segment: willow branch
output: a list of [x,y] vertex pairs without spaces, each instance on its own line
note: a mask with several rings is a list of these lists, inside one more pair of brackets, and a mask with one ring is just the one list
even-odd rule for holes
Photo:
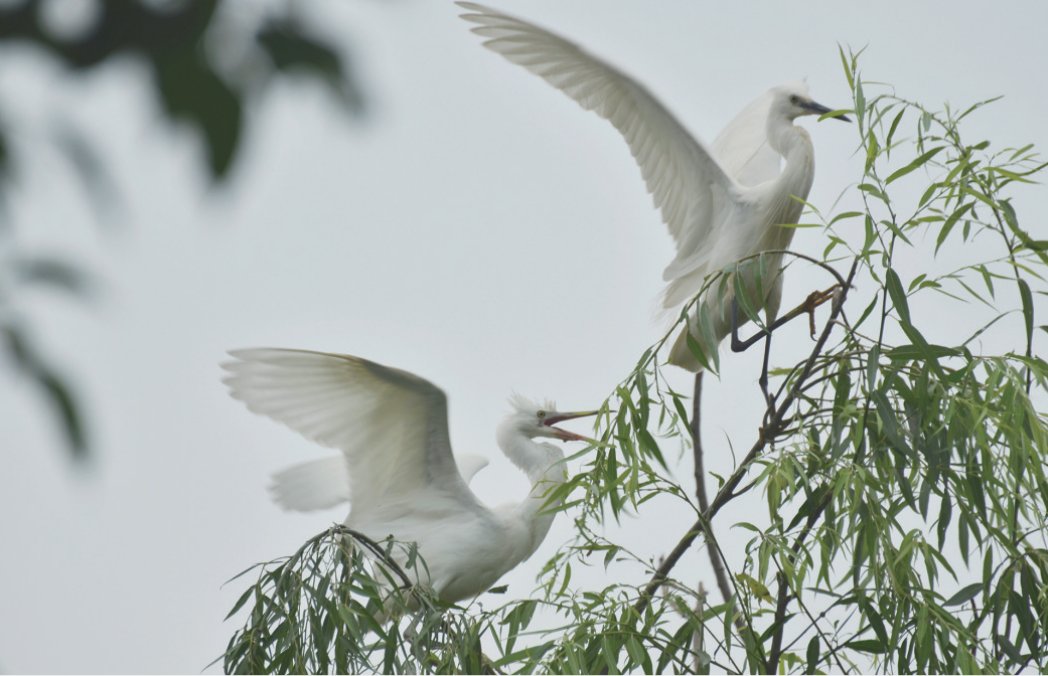
[[723,507],[739,494],[733,492],[745,476],[753,462],[782,428],[782,424],[805,382],[812,372],[816,361],[821,354],[841,312],[859,263],[856,257],[843,285],[833,302],[830,315],[797,379],[766,425],[759,430],[757,439],[738,467],[721,487],[706,510],[702,510],[699,518],[681,538],[652,576],[634,606],[638,613],[643,611],[650,603],[653,596],[666,580],[669,574],[689,548],[699,534],[706,531],[706,526]]
[[[693,398],[691,432],[693,448],[696,495],[701,513],[706,513],[710,507],[705,483],[704,452],[701,440],[701,401],[703,373],[699,372],[695,375]],[[707,523],[705,530],[707,549],[718,587],[725,602],[729,602],[733,595],[733,590],[726,573],[723,555],[715,538],[711,524]],[[740,619],[736,618],[736,627],[740,632],[745,628]]]
[[[768,662],[768,673],[776,673],[781,655],[785,624],[785,616],[789,601],[789,585],[784,572],[781,568],[777,575],[778,589],[777,600],[773,623],[774,632],[770,656]],[[805,541],[815,524],[825,511],[832,498],[832,490],[827,489],[826,494],[815,509],[808,517],[807,522],[790,549],[790,555],[791,562],[795,562]],[[814,627],[825,643],[829,644],[815,620],[811,618]],[[835,659],[842,674],[846,671],[839,658],[834,654]]]

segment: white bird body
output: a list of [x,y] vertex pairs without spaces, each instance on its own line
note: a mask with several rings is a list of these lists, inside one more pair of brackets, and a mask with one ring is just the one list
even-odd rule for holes
[[[498,429],[497,440],[503,451],[532,481],[531,493],[522,503],[489,509],[469,490],[468,481],[487,461],[464,455],[461,466],[452,454],[448,437],[446,396],[438,387],[416,375],[352,356],[309,351],[264,348],[230,352],[236,360],[223,365],[231,395],[245,403],[251,411],[276,419],[320,444],[339,449],[343,454],[297,465],[274,475],[273,498],[287,510],[321,509],[349,501],[352,507],[345,525],[378,541],[391,537],[399,542],[416,543],[425,565],[415,567],[416,581],[431,588],[443,600],[452,602],[478,595],[535,551],[548,532],[554,515],[543,509],[549,489],[566,479],[562,451],[555,445],[533,441],[536,436],[578,441],[586,438],[553,426],[557,422],[594,412],[564,414],[517,397],[513,401],[516,410]],[[406,557],[394,555],[403,567]]]
[[[807,132],[792,123],[797,116],[829,112],[828,108],[812,102],[804,83],[792,83],[773,88],[750,104],[721,132],[710,151],[697,141],[652,94],[636,81],[564,39],[534,25],[474,3],[458,2],[468,12],[462,18],[479,25],[472,30],[486,39],[483,45],[533,72],[589,110],[610,121],[624,137],[676,245],[677,255],[662,273],[667,285],[661,300],[666,311],[678,310],[701,290],[707,277],[746,257],[788,248],[793,230],[778,225],[797,223],[814,175],[814,152]],[[691,332],[711,360],[721,340],[731,332],[733,292],[729,283],[725,294],[707,294],[706,309],[712,320],[712,345],[698,331]],[[770,320],[776,316],[781,298],[781,255],[772,255],[765,262],[768,278],[763,279],[761,304]],[[669,362],[695,372],[702,370],[682,331],[670,351]],[[741,282],[749,298],[758,299],[755,270],[740,268]],[[695,328],[695,312],[688,324]]]
[[[737,210],[731,214],[732,227],[725,227],[708,252],[697,252],[689,259],[675,259],[664,272],[664,280],[669,282],[663,296],[663,307],[671,311],[688,302],[702,287],[707,276],[738,260],[766,252],[763,268],[768,274],[758,289],[756,265],[740,266],[736,271],[747,298],[760,300],[769,324],[777,316],[781,301],[783,279],[781,273],[783,254],[791,242],[795,229],[776,225],[797,223],[804,205],[799,200],[806,199],[812,184],[814,172],[814,152],[808,133],[783,117],[768,115],[768,144],[785,158],[785,166],[780,174],[753,185],[737,182]],[[735,286],[729,281],[721,293],[708,293],[703,301],[712,325],[713,342],[709,343],[699,331],[693,331],[692,336],[711,360],[723,338],[731,333]],[[692,371],[700,371],[702,367],[688,346],[685,332],[681,330],[671,348],[669,362]],[[741,324],[746,320],[740,311],[737,318]],[[714,143],[715,154],[720,144]]]

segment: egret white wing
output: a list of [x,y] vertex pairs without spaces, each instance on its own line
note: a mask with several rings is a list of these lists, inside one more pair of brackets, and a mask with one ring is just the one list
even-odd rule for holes
[[686,257],[704,246],[737,197],[733,182],[707,150],[689,134],[667,109],[639,83],[588,53],[573,43],[536,26],[475,3],[457,2],[469,12],[463,18],[478,25],[471,30],[486,39],[486,47],[538,75],[588,109],[610,121],[622,134],[640,168],[648,189],[677,246],[678,257]]
[[480,455],[467,453],[455,454],[455,461],[462,477],[467,484],[471,483],[476,474],[482,470],[490,464],[488,458]]
[[446,396],[437,386],[411,373],[352,356],[300,350],[262,348],[232,351],[235,361],[222,365],[229,372],[225,380],[233,396],[246,404],[250,410],[277,420],[321,445],[341,449],[347,461],[352,502],[356,514],[371,504],[434,489],[473,505],[477,501],[460,474],[453,458],[448,437]]
[[[350,471],[346,457],[340,454],[293,465],[273,474],[269,491],[274,501],[285,510],[305,512],[325,509],[349,502],[351,498]],[[473,454],[455,454],[454,460],[464,481],[469,484],[478,472],[490,464],[486,457]]]
[[351,489],[347,463],[345,456],[337,455],[293,465],[274,474],[269,488],[270,494],[274,501],[284,509],[290,511],[313,511],[329,508],[350,501]]
[[781,170],[781,155],[770,146],[767,136],[767,124],[774,93],[769,90],[746,106],[718,135],[712,145],[712,153],[729,177],[741,185],[752,186],[777,178]]

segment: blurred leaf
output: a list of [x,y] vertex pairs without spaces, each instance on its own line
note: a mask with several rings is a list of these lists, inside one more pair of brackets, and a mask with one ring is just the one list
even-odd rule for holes
[[13,260],[13,270],[14,278],[21,283],[32,284],[41,284],[53,287],[58,290],[83,297],[90,295],[92,289],[89,280],[81,268],[70,262],[56,258],[40,256],[22,256]]
[[30,379],[40,387],[57,417],[66,440],[66,445],[74,461],[84,461],[88,456],[88,446],[78,404],[67,384],[35,354],[21,331],[15,326],[5,326],[3,332],[9,353]]
[[0,125],[0,182],[4,179],[10,168],[10,156],[6,136],[6,130]]
[[347,74],[344,60],[334,48],[307,34],[292,20],[285,18],[271,21],[261,28],[256,37],[258,43],[267,54],[276,69],[289,73],[300,73],[319,78],[341,97],[345,104],[353,111],[360,112],[363,106],[363,97]]
[[240,95],[204,60],[201,50],[189,47],[155,55],[152,62],[156,78],[156,87],[167,112],[174,118],[186,120],[203,135],[207,146],[209,168],[214,179],[221,179],[227,176],[239,145],[243,114]]
[[56,125],[53,133],[56,146],[65,155],[80,181],[97,213],[99,223],[106,225],[110,224],[113,208],[117,206],[119,191],[101,156],[85,135],[75,128],[67,119]]
[[16,327],[12,325],[2,327],[3,335],[6,344],[7,350],[15,364],[23,368],[27,368],[31,360],[29,346],[21,331]]
[[31,373],[43,389],[61,423],[67,442],[67,447],[70,451],[74,460],[83,461],[87,456],[88,448],[78,406],[65,382],[57,374],[40,365]]

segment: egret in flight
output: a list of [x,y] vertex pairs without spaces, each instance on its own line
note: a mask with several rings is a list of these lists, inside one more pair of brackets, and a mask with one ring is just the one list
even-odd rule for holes
[[[458,2],[486,47],[533,72],[589,110],[610,121],[624,137],[676,245],[676,256],[662,273],[666,286],[661,302],[667,311],[678,311],[701,291],[708,275],[734,266],[737,261],[766,252],[763,277],[758,285],[756,265],[738,266],[739,283],[754,306],[764,310],[770,327],[778,312],[782,290],[782,252],[789,246],[794,229],[779,225],[797,223],[814,175],[813,148],[808,132],[792,123],[798,116],[827,114],[832,110],[811,100],[805,83],[790,83],[773,88],[744,108],[716,139],[710,151],[694,138],[644,86],[567,40],[534,25],[475,3]],[[688,322],[693,338],[711,364],[719,344],[739,323],[733,283],[713,286]],[[687,327],[677,336],[669,355],[669,362],[696,373],[704,368],[688,346]],[[697,313],[708,315],[709,333],[697,330]]]
[[479,501],[467,484],[487,462],[472,457],[456,462],[449,440],[446,396],[442,390],[417,375],[353,356],[301,350],[263,348],[231,351],[234,361],[223,364],[231,395],[257,414],[268,416],[320,444],[340,450],[341,455],[297,465],[274,476],[273,497],[288,510],[313,510],[350,502],[351,510],[345,525],[379,541],[391,536],[395,541],[416,543],[425,566],[417,566],[416,579],[448,603],[479,595],[534,552],[547,534],[554,516],[545,500],[550,489],[567,479],[562,448],[535,439],[548,438],[564,441],[591,441],[585,437],[554,426],[560,422],[598,412],[563,413],[549,403],[539,405],[517,396],[510,400],[515,411],[498,426],[496,439],[504,455],[528,476],[533,488],[523,502],[490,508]]

